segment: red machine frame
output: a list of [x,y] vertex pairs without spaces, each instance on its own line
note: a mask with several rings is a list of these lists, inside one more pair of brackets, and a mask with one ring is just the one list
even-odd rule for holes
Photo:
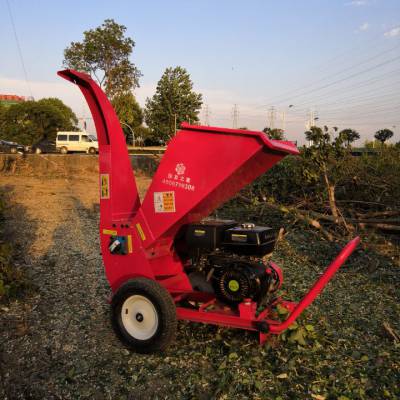
[[[142,204],[139,197],[121,126],[109,101],[97,84],[86,74],[70,70],[57,72],[62,77],[78,85],[89,105],[96,127],[99,144],[100,203],[100,229],[101,247],[106,275],[114,294],[125,282],[133,278],[144,277],[155,280],[168,290],[175,302],[177,317],[181,319],[255,331],[259,332],[261,344],[272,334],[279,334],[295,321],[305,308],[309,306],[360,242],[358,237],[349,242],[299,303],[289,302],[279,298],[261,313],[257,314],[257,304],[249,299],[240,304],[237,310],[218,303],[213,294],[194,291],[185,272],[185,265],[174,249],[175,236],[183,225],[200,221],[245,186],[264,173],[288,154],[298,155],[297,147],[291,142],[271,140],[261,132],[199,126],[182,124],[181,129],[169,143]],[[124,255],[111,254],[108,248],[111,235],[126,238],[128,252]],[[283,322],[272,320],[273,309],[279,303],[289,311],[287,319]],[[183,300],[198,304],[197,308],[182,306]],[[282,276],[278,266],[272,262],[271,267]]]

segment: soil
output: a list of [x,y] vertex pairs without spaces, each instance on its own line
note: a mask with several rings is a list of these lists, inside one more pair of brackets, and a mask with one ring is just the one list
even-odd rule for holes
[[[96,172],[52,175],[48,170],[44,177],[34,173],[18,173],[10,171],[0,176],[0,189],[5,195],[8,206],[5,221],[8,240],[13,243],[15,251],[14,262],[23,268],[31,286],[19,299],[0,305],[0,398],[9,400],[20,399],[261,399],[400,399],[400,346],[383,327],[387,322],[394,331],[399,331],[399,274],[389,259],[378,258],[359,250],[352,260],[301,320],[308,333],[303,344],[292,337],[282,337],[263,347],[258,345],[256,336],[250,333],[197,324],[179,323],[177,339],[164,354],[140,355],[126,350],[115,336],[111,327],[107,299],[110,293],[104,276],[98,237],[98,178]],[[314,239],[301,232],[291,232],[277,249],[274,260],[283,265],[287,278],[284,290],[294,299],[299,298],[318,276],[339,247],[317,241],[310,250],[310,242]],[[148,177],[138,176],[139,189],[142,197],[150,181]]]

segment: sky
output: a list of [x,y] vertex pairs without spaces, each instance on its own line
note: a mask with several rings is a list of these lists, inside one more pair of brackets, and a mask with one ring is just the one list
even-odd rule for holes
[[[57,77],[56,73],[62,66],[64,49],[73,41],[82,41],[84,31],[101,25],[104,20],[110,18],[127,27],[127,35],[136,42],[131,59],[143,74],[134,95],[143,107],[147,97],[153,96],[158,81],[166,68],[180,65],[188,70],[196,91],[203,94],[203,108],[200,114],[201,123],[226,127],[247,127],[253,130],[262,130],[266,125],[285,129],[287,139],[304,143],[304,132],[311,119],[321,126],[357,129],[361,135],[360,145],[367,139],[372,139],[375,131],[387,127],[394,131],[393,143],[400,140],[400,0],[250,0],[246,1],[232,0],[107,1],[45,0],[0,0],[0,93],[32,96],[37,100],[44,97],[59,97],[74,110],[78,117],[88,118],[90,114],[82,96],[75,86]],[[235,122],[233,110],[235,106],[238,114]],[[94,131],[93,123],[88,129]]]

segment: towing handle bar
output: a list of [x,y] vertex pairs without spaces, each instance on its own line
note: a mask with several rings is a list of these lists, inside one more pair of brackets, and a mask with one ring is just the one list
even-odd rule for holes
[[332,263],[328,267],[320,278],[315,283],[309,291],[295,307],[289,315],[286,320],[281,323],[274,324],[270,324],[268,332],[278,334],[287,329],[299,316],[315,299],[321,292],[334,275],[352,253],[360,242],[360,238],[356,237],[347,244],[341,251]]

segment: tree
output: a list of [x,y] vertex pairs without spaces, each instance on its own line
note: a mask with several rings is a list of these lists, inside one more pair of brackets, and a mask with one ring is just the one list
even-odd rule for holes
[[157,138],[154,138],[153,135],[152,131],[147,127],[143,125],[142,125],[135,127],[135,136],[137,145],[141,146],[146,145],[153,146],[151,145],[156,145],[156,146],[160,145],[160,143]]
[[393,131],[392,131],[389,129],[381,129],[375,133],[374,137],[384,145],[385,142],[393,136]]
[[[314,126],[304,133],[307,140],[312,142],[311,146],[305,148],[302,154],[303,158],[308,161],[307,166],[303,171],[305,179],[310,180],[318,181],[322,173],[323,179],[327,193],[330,209],[335,222],[338,223],[341,215],[336,204],[335,194],[336,186],[336,182],[341,170],[341,161],[345,158],[346,152],[343,146],[343,136],[338,135],[338,137],[332,141],[333,134],[329,133],[329,129],[326,125],[323,129],[319,127]],[[333,131],[338,131],[335,126]]]
[[42,105],[53,107],[58,110],[61,114],[64,120],[63,124],[66,128],[64,129],[69,130],[73,129],[78,124],[78,120],[75,114],[72,109],[63,103],[61,99],[55,98],[45,98],[36,102],[37,104]]
[[115,111],[117,114],[126,138],[127,143],[133,143],[132,130],[134,133],[136,128],[142,125],[144,117],[143,116],[143,112],[140,106],[131,91],[125,93],[117,94],[111,101]]
[[197,123],[199,120],[198,116],[202,103],[202,95],[198,94],[193,91],[193,84],[187,71],[183,68],[178,66],[174,68],[167,68],[159,81],[157,85],[156,92],[152,98],[146,100],[145,112],[145,120],[150,129],[154,132],[154,136],[164,141],[166,141],[174,135],[176,130],[183,121],[187,121],[191,123]]
[[349,129],[343,129],[343,130],[339,132],[339,136],[341,136],[343,141],[347,143],[347,146],[350,146],[350,142],[351,143],[359,139],[360,138],[360,134],[356,131],[352,129],[348,128]]
[[130,59],[135,43],[133,39],[125,37],[126,27],[117,23],[112,19],[106,19],[102,25],[96,28],[84,32],[84,38],[82,42],[73,42],[64,51],[64,58],[63,65],[68,68],[71,68],[89,73],[105,91],[108,96],[112,98],[117,94],[127,92],[139,85],[140,72]]
[[54,140],[58,130],[76,130],[77,118],[70,108],[65,105],[58,99],[44,99],[39,101],[28,101],[12,105],[6,108],[2,113],[0,121],[0,138],[3,139],[17,142],[24,145],[32,145],[44,139]]
[[263,132],[267,134],[270,139],[279,140],[284,140],[284,132],[283,130],[278,128],[273,128],[267,127],[263,129]]

